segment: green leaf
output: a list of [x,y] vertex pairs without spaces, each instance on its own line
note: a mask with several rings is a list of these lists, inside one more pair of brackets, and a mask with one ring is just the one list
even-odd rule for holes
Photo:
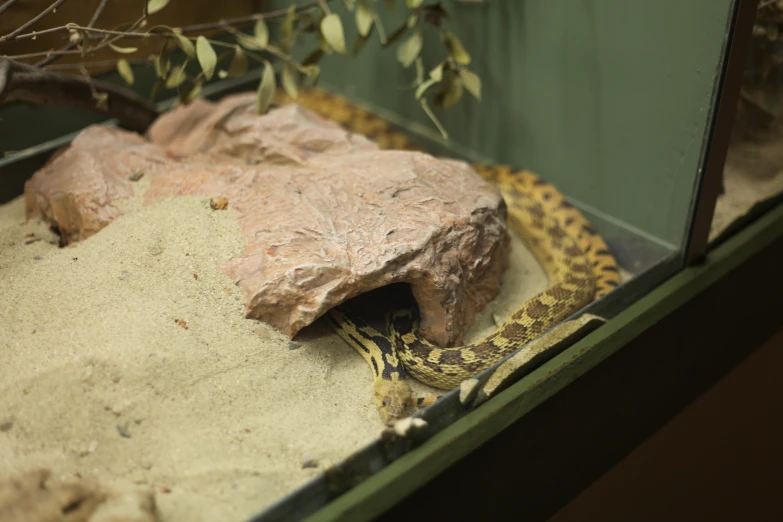
[[292,98],[296,99],[298,96],[298,88],[296,75],[296,71],[291,64],[286,63],[282,71],[281,80],[282,85],[286,93]]
[[154,64],[157,78],[166,78],[170,69],[170,64],[166,50],[165,46],[161,51],[156,57]]
[[296,5],[291,5],[283,21],[281,29],[281,42],[284,49],[289,49],[294,43],[296,39],[295,31],[296,19]]
[[150,96],[150,100],[154,101],[155,100],[160,89],[166,83],[161,79],[159,79],[153,86],[151,90]]
[[416,77],[414,85],[418,85],[424,81],[424,74],[423,61],[420,55],[415,61],[415,77]]
[[409,9],[413,9],[417,8],[421,6],[423,2],[423,0],[406,0],[406,5]]
[[187,79],[187,75],[185,69],[187,65],[187,60],[186,62],[177,67],[174,68],[164,84],[169,89],[178,87]]
[[261,81],[257,90],[256,97],[256,112],[260,114],[266,113],[273,100],[276,87],[276,82],[273,67],[268,61],[265,61],[265,65]]
[[436,81],[441,81],[443,74],[444,63],[443,62],[437,66],[430,71],[429,76]]
[[423,43],[422,35],[418,30],[397,48],[397,59],[405,68],[409,67],[416,59],[419,55],[421,51]]
[[234,56],[230,66],[227,72],[228,76],[239,76],[246,73],[248,69],[248,61],[247,57],[241,47],[237,46],[234,46]]
[[162,10],[169,2],[169,0],[148,0],[147,5],[147,14],[151,15]]
[[355,6],[355,0],[344,0],[344,3],[346,7],[349,11],[353,11]]
[[330,55],[334,52],[332,48],[328,43],[325,38],[322,32],[319,30],[317,37],[318,45],[324,54]]
[[466,69],[461,69],[459,73],[462,85],[478,100],[481,101],[481,81],[478,75]]
[[160,24],[153,26],[145,31],[149,34],[164,34],[175,33],[174,29],[167,25]]
[[268,27],[264,19],[265,18],[259,18],[256,22],[254,29],[254,36],[261,49],[263,49],[267,47],[269,40],[269,34]]
[[463,91],[462,83],[455,77],[454,73],[450,71],[441,83],[441,88],[436,96],[434,100],[437,106],[447,109],[453,107],[461,98]]
[[196,57],[196,51],[194,47],[192,42],[186,37],[184,35],[175,33],[178,43],[180,47],[187,56],[192,59]]
[[310,65],[303,67],[304,71],[304,73],[315,81],[319,78],[320,70],[319,66],[315,65]]
[[368,36],[372,28],[374,21],[372,10],[367,5],[366,0],[360,0],[355,14],[356,23],[359,33],[364,39]]
[[115,51],[122,54],[130,54],[135,52],[138,51],[138,47],[120,47],[113,44],[109,43],[109,46]]
[[341,54],[346,54],[346,47],[342,22],[338,14],[332,13],[323,18],[320,25],[321,33],[326,41],[332,49]]
[[433,122],[438,129],[444,139],[448,140],[448,133],[432,111],[427,102],[427,98],[423,98],[419,101],[423,109],[432,122]]
[[460,41],[453,33],[445,32],[443,38],[448,51],[457,63],[461,65],[467,65],[471,62],[471,58],[462,45]]
[[217,56],[210,42],[202,35],[197,37],[196,50],[198,60],[206,79],[209,80],[212,78],[217,62]]
[[425,91],[434,84],[439,81],[431,78],[419,85],[416,91],[415,96],[417,100],[421,98]]
[[189,104],[200,95],[202,88],[202,83],[196,83],[191,86],[183,90],[180,96],[180,100],[185,104]]
[[129,85],[134,85],[134,75],[131,67],[129,63],[125,58],[122,58],[117,61],[116,67],[118,72],[125,82]]
[[237,41],[237,43],[246,49],[251,50],[262,50],[264,49],[255,38],[240,32],[238,32],[235,34]]

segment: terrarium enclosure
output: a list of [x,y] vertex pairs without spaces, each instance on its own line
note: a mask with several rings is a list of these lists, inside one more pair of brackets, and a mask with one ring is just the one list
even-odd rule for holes
[[[230,212],[217,213],[203,194],[139,205],[151,181],[138,175],[127,213],[84,241],[62,249],[48,225],[25,218],[24,183],[98,117],[70,109],[14,104],[0,106],[0,150],[13,153],[0,161],[0,277],[10,296],[0,313],[8,335],[0,345],[2,365],[0,417],[0,454],[14,474],[36,467],[50,468],[58,479],[82,475],[117,488],[146,488],[154,493],[159,520],[300,520],[362,483],[469,412],[487,406],[498,393],[613,317],[683,267],[726,54],[726,43],[736,7],[734,0],[679,2],[527,2],[508,0],[446,1],[450,26],[470,56],[469,68],[481,78],[481,102],[465,92],[453,108],[435,111],[449,138],[444,139],[413,95],[414,68],[397,64],[394,47],[383,49],[376,38],[369,38],[357,57],[332,55],[323,59],[318,87],[340,97],[311,104],[328,118],[344,100],[388,122],[388,133],[399,132],[434,155],[531,171],[553,186],[590,222],[616,259],[623,284],[565,319],[574,321],[537,344],[520,346],[513,372],[498,385],[491,378],[502,362],[478,374],[473,394],[458,386],[415,415],[424,422],[385,432],[372,397],[372,375],[367,363],[320,318],[291,339],[245,315],[240,291],[220,267],[241,255],[244,240]],[[512,238],[510,260],[497,297],[480,311],[464,338],[476,343],[549,283],[536,258],[518,238]],[[202,90],[211,101],[257,88],[261,72],[255,69],[240,77],[213,81]],[[355,307],[380,310],[394,302],[394,286],[357,297]],[[441,60],[442,48],[426,43],[438,33],[426,33],[420,60],[428,71]],[[387,32],[405,22],[404,1],[380,18]],[[149,69],[138,67],[134,89],[146,94],[155,79]],[[353,18],[341,1],[328,4],[347,21]],[[291,2],[268,1],[261,10],[286,8]],[[345,24],[346,42],[357,39],[354,25]],[[414,384],[415,392],[433,391]]]

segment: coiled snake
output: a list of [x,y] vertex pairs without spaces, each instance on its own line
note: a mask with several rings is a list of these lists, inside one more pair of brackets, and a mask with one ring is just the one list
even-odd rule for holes
[[[509,225],[531,250],[546,272],[550,286],[521,305],[494,333],[475,343],[457,347],[441,348],[417,335],[417,309],[392,310],[387,323],[391,335],[386,336],[371,326],[350,317],[339,309],[330,310],[328,316],[337,333],[363,356],[373,370],[375,400],[383,420],[387,425],[406,415],[415,406],[430,403],[431,399],[414,399],[409,385],[405,378],[406,373],[426,384],[446,391],[490,366],[548,330],[598,297],[610,291],[621,282],[617,265],[606,244],[576,208],[569,204],[555,188],[530,172],[513,170],[506,166],[473,164],[480,176],[499,190],[507,204]],[[365,135],[383,148],[416,149],[404,135],[393,130],[385,121],[345,99],[320,90],[311,90],[299,94],[296,103],[342,125],[352,132]],[[291,101],[282,96],[282,102]]]

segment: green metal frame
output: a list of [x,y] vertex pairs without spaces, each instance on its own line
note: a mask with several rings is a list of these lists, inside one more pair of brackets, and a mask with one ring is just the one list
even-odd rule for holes
[[[461,418],[429,440],[388,466],[384,471],[373,476],[306,519],[307,522],[357,522],[373,519],[422,486],[575,381],[660,321],[680,308],[733,270],[783,236],[783,203],[708,254],[704,263],[684,270],[640,300],[602,327],[534,371],[485,404]],[[481,485],[476,483],[477,495],[481,490]]]

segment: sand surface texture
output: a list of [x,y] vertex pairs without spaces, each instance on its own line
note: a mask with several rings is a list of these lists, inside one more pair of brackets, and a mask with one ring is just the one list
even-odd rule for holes
[[[321,320],[307,328],[292,342],[256,321],[245,319],[239,291],[217,267],[243,251],[243,241],[232,211],[211,211],[207,198],[183,198],[141,208],[138,196],[126,204],[135,209],[75,247],[57,248],[57,237],[39,222],[25,222],[22,198],[0,207],[0,277],[3,287],[0,311],[0,469],[5,476],[40,467],[51,468],[55,477],[79,475],[116,487],[153,488],[162,521],[243,521],[374,439],[383,427],[371,397],[371,371],[362,358]],[[501,294],[484,309],[468,336],[468,342],[494,330],[493,316],[504,319],[522,302],[546,286],[546,277],[528,250],[513,237],[510,269],[505,275]]]
[[[370,370],[360,356],[335,335],[323,320],[305,329],[294,342],[255,321],[243,318],[243,304],[236,286],[217,268],[245,248],[232,211],[211,211],[207,198],[183,198],[141,208],[142,180],[136,198],[125,202],[131,211],[89,239],[70,248],[57,248],[57,237],[38,221],[25,222],[22,198],[0,207],[0,279],[3,288],[0,312],[0,469],[5,476],[40,467],[50,468],[62,480],[78,474],[117,488],[152,488],[162,522],[243,521],[371,441],[383,427],[372,400]],[[494,330],[493,318],[504,320],[519,304],[546,286],[546,278],[530,252],[513,236],[510,268],[504,277],[501,294],[484,309],[466,339],[470,342]],[[777,178],[763,182],[736,172],[727,172],[727,193],[717,206],[713,235],[759,200],[782,189]]]

